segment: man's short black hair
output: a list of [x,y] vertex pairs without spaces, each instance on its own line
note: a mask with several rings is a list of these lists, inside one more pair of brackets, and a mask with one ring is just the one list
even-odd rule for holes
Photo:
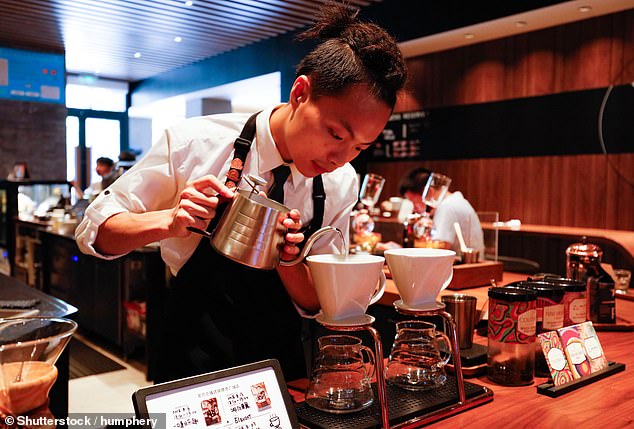
[[107,157],[101,157],[96,160],[97,165],[98,164],[102,164],[105,165],[109,167],[113,167],[114,165],[114,161],[111,159]]
[[400,184],[399,189],[400,194],[403,195],[408,191],[417,193],[422,194],[424,188],[426,184],[429,177],[432,173],[431,171],[423,167],[421,167],[413,170],[406,176],[403,179]]

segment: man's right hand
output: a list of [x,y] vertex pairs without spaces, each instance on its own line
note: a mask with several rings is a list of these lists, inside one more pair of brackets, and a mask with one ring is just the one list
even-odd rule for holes
[[234,192],[223,184],[215,175],[207,175],[189,182],[180,194],[178,204],[172,211],[172,221],[170,227],[170,235],[177,237],[185,237],[192,233],[186,227],[193,227],[198,229],[205,230],[211,220],[215,217],[217,208],[220,202],[225,201],[234,197]]

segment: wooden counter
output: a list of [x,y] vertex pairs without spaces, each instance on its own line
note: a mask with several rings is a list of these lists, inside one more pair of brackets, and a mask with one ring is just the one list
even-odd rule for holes
[[503,261],[505,257],[525,259],[539,264],[539,272],[550,272],[564,275],[566,270],[566,250],[569,245],[580,242],[584,235],[589,243],[597,244],[603,250],[603,262],[611,263],[614,268],[634,269],[634,231],[542,225],[522,224],[519,228],[499,227],[494,228],[491,224],[482,224],[484,230],[498,230],[498,253]]
[[[491,383],[485,375],[474,378],[467,378],[467,381],[486,386],[494,391],[494,400],[490,403],[427,426],[433,428],[462,428],[525,427],[546,428],[550,427],[569,428],[616,428],[631,425],[634,417],[634,384],[632,374],[634,367],[634,332],[611,332],[599,331],[598,336],[608,360],[626,364],[625,371],[587,385],[557,398],[552,398],[536,393],[536,386],[548,380],[544,378],[535,378],[534,385],[521,387],[506,387]],[[618,318],[634,323],[634,301],[617,299],[616,305]],[[487,288],[479,288],[466,292],[480,297]],[[486,338],[475,335],[474,341],[486,345]]]
[[494,227],[490,224],[482,224],[483,229],[506,231],[513,231],[538,234],[570,237],[576,240],[585,235],[591,243],[593,239],[610,241],[619,246],[629,253],[634,258],[634,231],[617,230],[594,228],[586,228],[559,226],[544,225],[522,224],[519,228],[501,227]]
[[[427,426],[431,428],[470,428],[474,429],[507,427],[530,428],[616,428],[631,425],[634,417],[634,385],[632,373],[634,369],[634,332],[613,332],[599,331],[598,336],[608,360],[626,364],[626,370],[585,386],[556,398],[552,398],[537,393],[536,386],[546,382],[546,378],[535,378],[533,385],[520,387],[507,387],[498,385],[489,381],[486,375],[466,378],[466,381],[488,387],[494,392],[493,401]],[[634,301],[618,298],[616,304],[618,318],[628,322],[634,322]],[[478,307],[481,308],[487,296],[488,287],[478,287],[458,291],[478,297]],[[399,299],[393,281],[389,280],[386,291],[380,303],[391,305],[394,300]],[[500,285],[527,278],[525,274],[505,272]],[[474,342],[487,345],[487,338],[475,334]],[[296,400],[302,400],[303,395],[295,390],[290,390]],[[449,294],[457,292],[445,290],[440,294]],[[303,384],[293,382],[296,387]]]

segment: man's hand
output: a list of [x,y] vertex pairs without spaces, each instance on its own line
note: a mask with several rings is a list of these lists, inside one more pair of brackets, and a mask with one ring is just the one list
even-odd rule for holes
[[192,233],[186,227],[192,227],[205,230],[211,220],[215,217],[217,207],[221,201],[233,198],[234,192],[225,186],[218,178],[213,175],[207,175],[189,182],[185,188],[180,194],[178,205],[172,211],[172,220],[170,226],[170,235],[177,237],[185,237]]
[[287,229],[288,231],[285,237],[285,242],[280,255],[281,260],[288,261],[293,259],[300,251],[299,247],[296,245],[304,240],[304,233],[297,232],[302,228],[302,223],[300,219],[300,212],[296,209],[292,209],[287,218],[283,219],[283,224]]

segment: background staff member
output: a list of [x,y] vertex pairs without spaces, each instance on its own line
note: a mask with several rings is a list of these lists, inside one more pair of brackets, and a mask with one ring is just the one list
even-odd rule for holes
[[100,179],[92,183],[83,192],[73,181],[72,183],[77,194],[77,199],[82,199],[84,195],[97,195],[104,189],[111,185],[118,176],[114,168],[114,161],[107,157],[99,157],[96,161],[96,165],[95,170]]
[[[188,231],[187,226],[212,229],[219,218],[219,198],[231,198],[240,168],[244,174],[257,174],[269,182],[283,183],[281,200],[294,211],[282,222],[291,232],[307,224],[312,229],[329,224],[347,232],[350,212],[357,200],[358,184],[356,173],[348,162],[373,143],[384,127],[406,79],[405,64],[394,39],[378,26],[358,21],[356,11],[340,5],[326,6],[316,24],[302,34],[301,38],[316,38],[324,40],[300,62],[287,102],[252,116],[241,114],[223,114],[191,119],[168,129],[147,155],[119,179],[90,206],[75,234],[81,251],[105,258],[114,258],[153,241],[160,241],[162,257],[175,276],[169,295],[170,317],[166,324],[166,351],[160,355],[157,382],[267,358],[278,358],[288,379],[306,376],[301,337],[301,319],[296,308],[305,314],[314,314],[320,309],[307,266],[303,264],[266,271],[252,270],[220,256],[211,249],[210,241]],[[300,251],[296,245],[305,239],[303,233],[287,233],[281,258],[290,259]],[[335,237],[316,242],[313,253],[334,253],[339,248]],[[234,147],[237,135],[253,143],[242,156]]]
[[[479,250],[480,255],[484,255],[484,244],[483,233],[478,216],[474,209],[460,191],[452,192],[448,191],[440,203],[432,212],[434,225],[432,231],[432,239],[444,242],[446,248],[453,250],[460,254],[460,244],[453,225],[458,221],[467,246]],[[402,181],[400,187],[400,193],[413,203],[415,213],[421,213],[425,212],[425,204],[422,199],[422,194],[428,179],[432,172],[424,168],[419,168],[411,171]]]

